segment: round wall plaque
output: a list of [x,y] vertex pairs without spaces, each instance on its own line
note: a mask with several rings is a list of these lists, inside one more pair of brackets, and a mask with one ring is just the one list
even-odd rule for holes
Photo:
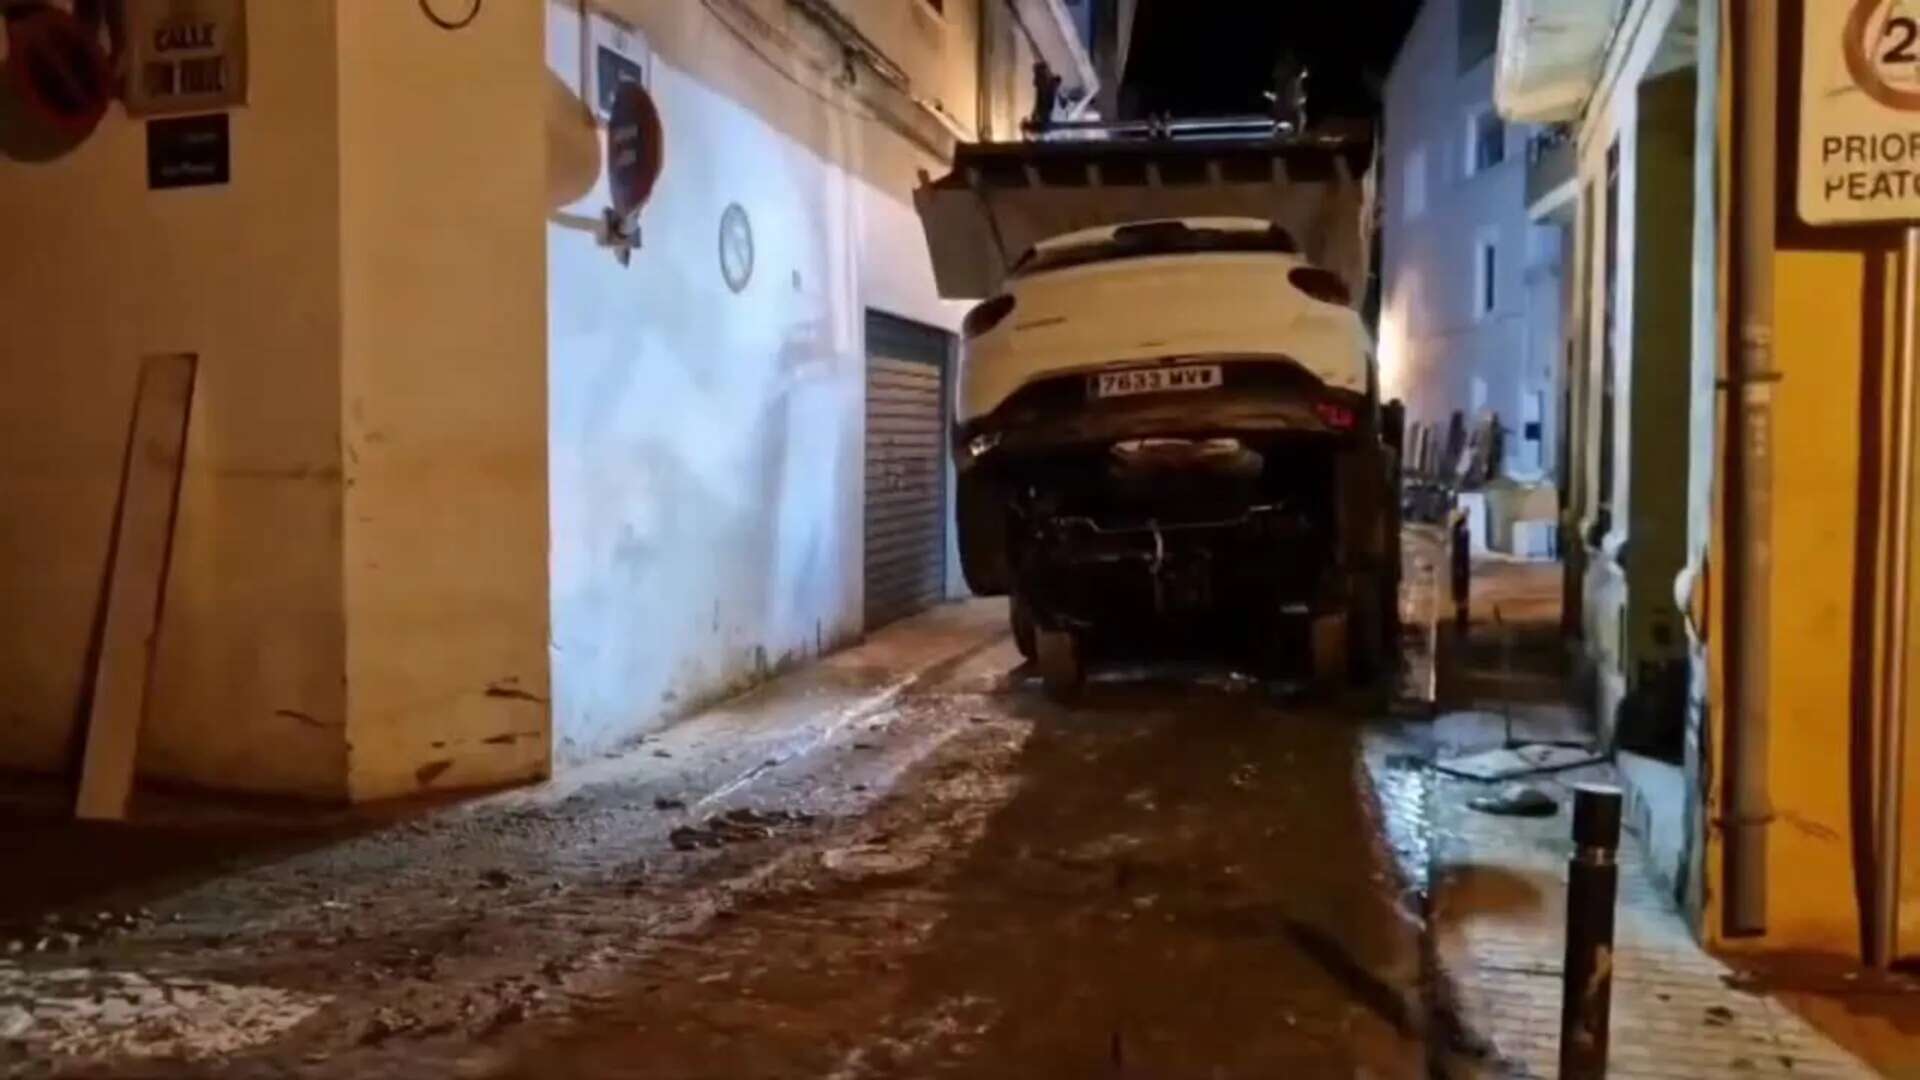
[[719,256],[723,277],[730,290],[736,293],[743,292],[752,278],[755,262],[754,241],[750,219],[745,209],[736,202],[726,208],[721,218],[719,234]]

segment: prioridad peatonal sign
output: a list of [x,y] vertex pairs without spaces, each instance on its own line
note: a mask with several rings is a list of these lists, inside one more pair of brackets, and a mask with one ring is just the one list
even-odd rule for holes
[[1804,0],[1800,88],[1797,204],[1798,216],[1810,226],[1920,223],[1920,0]]

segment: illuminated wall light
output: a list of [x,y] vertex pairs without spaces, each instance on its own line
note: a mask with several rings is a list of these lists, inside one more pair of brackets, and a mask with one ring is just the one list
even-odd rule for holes
[[1390,400],[1404,395],[1405,363],[1404,320],[1397,290],[1384,306],[1381,313],[1377,337],[1376,353],[1382,400]]

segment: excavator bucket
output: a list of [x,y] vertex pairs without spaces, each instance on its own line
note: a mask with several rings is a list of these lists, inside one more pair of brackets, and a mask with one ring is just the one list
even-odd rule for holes
[[1036,142],[960,144],[951,174],[937,180],[924,175],[914,198],[931,250],[939,292],[948,299],[979,299],[997,294],[1014,262],[1040,241],[1091,227],[1171,218],[1246,217],[1271,221],[1287,229],[1315,263],[1342,276],[1354,298],[1365,297],[1371,257],[1374,142],[1368,130],[1236,139],[1063,139]]

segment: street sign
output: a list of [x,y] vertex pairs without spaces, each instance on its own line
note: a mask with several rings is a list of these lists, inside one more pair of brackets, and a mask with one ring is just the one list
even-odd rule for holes
[[661,117],[650,94],[638,83],[621,83],[616,92],[607,131],[607,163],[611,199],[615,214],[624,221],[632,217],[648,200],[663,168],[664,135]]
[[1804,0],[1797,197],[1799,217],[1811,226],[1920,222],[1920,0]]
[[246,0],[132,0],[126,8],[128,56],[125,102],[129,115],[142,116],[213,112],[246,103],[248,84]]
[[651,96],[639,82],[623,82],[617,86],[608,123],[606,154],[609,194],[612,205],[602,213],[599,243],[613,249],[622,267],[629,264],[631,252],[640,246],[641,237],[637,219],[661,175],[664,159],[664,134],[661,116]]
[[109,63],[95,33],[66,11],[36,3],[9,9],[5,21],[6,71],[18,96],[39,120],[75,140],[90,135],[103,117],[114,90]]
[[164,118],[148,121],[148,185],[153,190],[228,184],[231,178],[231,151],[229,118],[226,112],[197,116]]
[[582,81],[581,93],[590,103],[598,119],[604,122],[610,121],[619,87],[628,83],[650,86],[651,49],[646,37],[638,30],[602,11],[590,13],[588,48],[581,59],[587,65],[586,76]]

